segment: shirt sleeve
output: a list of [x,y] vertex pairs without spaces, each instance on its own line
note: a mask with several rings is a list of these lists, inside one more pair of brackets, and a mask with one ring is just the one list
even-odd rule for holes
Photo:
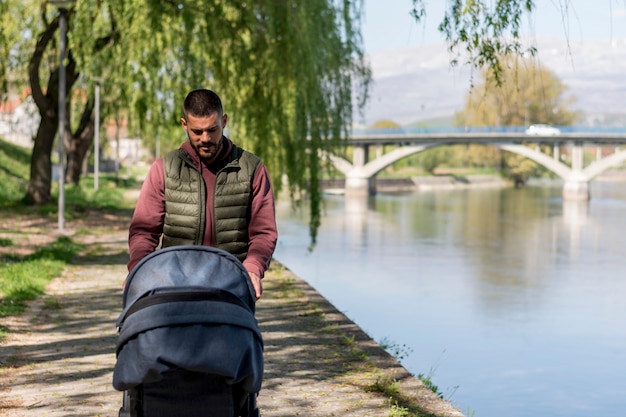
[[265,271],[269,268],[276,245],[278,235],[275,214],[275,207],[273,191],[268,173],[266,167],[261,163],[257,168],[253,182],[253,194],[251,206],[251,217],[249,225],[249,244],[247,256],[243,263],[245,268],[250,272],[256,274],[260,277],[264,276]]
[[151,253],[158,247],[163,229],[163,225],[165,213],[164,165],[162,159],[157,159],[152,165],[142,186],[132,218],[129,230],[129,261],[127,265],[128,270],[131,271],[134,267],[142,258]]

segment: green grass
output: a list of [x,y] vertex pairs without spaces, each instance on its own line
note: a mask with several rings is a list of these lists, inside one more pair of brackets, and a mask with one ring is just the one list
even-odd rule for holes
[[436,417],[431,414],[424,412],[418,404],[412,399],[403,393],[398,382],[394,379],[386,375],[382,375],[379,371],[379,375],[374,382],[364,388],[365,392],[376,392],[386,397],[388,402],[388,410],[387,417]]
[[97,191],[82,185],[80,186],[68,186],[65,191],[66,193],[66,204],[72,209],[80,211],[88,208],[109,209],[118,209],[124,206],[123,189],[117,187],[112,183],[105,182],[104,187],[100,187]]
[[[62,237],[46,246],[35,248],[34,253],[24,257],[8,254],[0,255],[0,317],[22,314],[29,301],[44,294],[46,286],[51,279],[60,276],[65,267],[82,248],[67,237]],[[56,214],[58,209],[56,202],[40,206],[30,206],[23,203],[30,174],[31,150],[0,140],[0,205],[4,215],[9,217],[14,213],[19,216],[26,215],[44,216]],[[126,187],[134,185],[130,179],[121,180],[114,175],[107,173],[99,176],[99,189],[94,191],[92,175],[81,178],[81,186],[67,185],[65,189],[66,218],[70,219],[80,217],[88,210],[123,210],[131,208],[124,200],[124,192]],[[19,238],[19,231],[9,238],[0,236],[0,247],[11,248]],[[54,182],[51,191],[54,199],[58,194],[58,185]],[[6,336],[7,328],[0,326],[0,342]]]
[[[51,192],[54,202],[39,206],[31,206],[25,205],[24,200],[30,176],[31,150],[6,142],[0,138],[0,190],[0,206],[7,210],[15,210],[21,212],[43,215],[51,215],[57,213],[58,207],[56,200],[58,196],[58,183],[53,182]],[[86,175],[82,177],[79,185],[65,184],[66,218],[70,219],[81,215],[81,213],[89,209],[96,209],[111,210],[132,208],[124,201],[124,191],[129,188],[138,185],[134,178],[122,178],[114,173],[100,173],[98,182],[99,190],[94,189],[94,175]]]
[[434,393],[443,399],[444,397],[443,393],[439,390],[438,386],[433,383],[431,375],[425,375],[421,373],[417,375],[417,378],[421,380],[427,388],[428,388]]
[[377,343],[385,350],[399,361],[406,359],[414,350],[405,344],[399,345],[391,340],[387,337],[384,337]]
[[76,244],[66,237],[61,237],[54,242],[37,250],[32,254],[21,259],[14,259],[0,265],[0,317],[22,314],[28,302],[43,294],[46,286],[50,280],[60,275],[67,263],[82,249],[81,245]]
[[30,159],[31,153],[29,149],[25,148],[0,140],[0,184],[3,184],[0,188],[0,204],[4,205],[18,201],[23,197],[25,193],[30,171]]

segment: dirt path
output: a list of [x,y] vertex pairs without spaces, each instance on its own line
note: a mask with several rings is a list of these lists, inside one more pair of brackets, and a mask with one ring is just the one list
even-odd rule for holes
[[[51,416],[77,417],[92,416],[117,416],[122,394],[113,389],[111,384],[117,333],[114,324],[120,311],[121,293],[120,284],[126,274],[126,228],[123,219],[118,219],[114,228],[98,229],[98,225],[88,226],[89,233],[76,233],[73,239],[87,244],[88,250],[67,267],[62,276],[50,282],[45,296],[33,302],[24,316],[1,319],[0,324],[11,331],[0,347],[0,416],[10,417]],[[458,411],[427,389],[357,327],[303,281],[286,270],[278,268],[266,277],[264,297],[257,304],[257,315],[265,342],[265,379],[258,401],[263,417],[312,416],[399,416],[408,414],[390,414],[397,403],[413,410],[419,409],[437,416],[463,416]],[[41,240],[50,239],[44,225],[33,225],[30,230]]]
[[0,347],[0,387],[3,387],[0,416],[116,416],[122,395],[113,390],[111,384],[111,372],[115,360],[114,349],[117,335],[115,325],[120,303],[120,281],[126,275],[121,253],[125,236],[118,234],[98,236],[92,244],[98,245],[103,250],[108,245],[107,254],[95,259],[79,260],[80,264],[68,266],[61,277],[52,281],[47,288],[47,294],[31,304],[26,314],[16,318],[9,318],[3,325],[9,328],[8,338]]

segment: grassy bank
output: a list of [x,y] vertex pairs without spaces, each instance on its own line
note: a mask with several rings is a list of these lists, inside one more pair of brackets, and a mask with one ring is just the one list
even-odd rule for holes
[[[0,255],[0,317],[21,314],[29,301],[43,294],[47,283],[52,279],[60,275],[65,266],[82,247],[66,237],[61,237],[52,243],[36,249],[32,254],[22,257],[8,254]],[[6,249],[12,247],[13,243],[10,239],[2,238],[0,242],[0,246]]]
[[[61,274],[66,265],[83,248],[68,236],[51,237],[52,230],[42,230],[38,232],[39,237],[26,237],[22,229],[23,225],[57,218],[57,203],[35,206],[26,205],[23,201],[30,171],[31,150],[0,140],[0,205],[2,209],[0,216],[0,318],[21,314],[29,301],[43,294],[48,282]],[[88,212],[96,210],[101,212],[127,210],[129,206],[124,199],[124,189],[117,186],[119,182],[114,176],[102,176],[100,190],[93,190],[93,178],[86,178],[80,186],[67,186],[66,191],[66,209],[65,216],[69,221],[86,216]],[[0,342],[4,336],[5,329],[0,325]],[[57,196],[57,190],[53,187],[53,197]]]
[[[269,326],[264,332],[267,344],[278,351],[290,351],[295,361],[315,363],[315,372],[336,384],[357,387],[364,392],[374,394],[385,399],[386,417],[433,417],[445,415],[462,416],[457,412],[452,412],[452,408],[435,392],[432,385],[417,383],[418,379],[401,366],[396,357],[387,351],[388,346],[380,345],[305,282],[275,260],[264,278],[265,295],[257,312],[262,326]],[[275,323],[288,322],[293,329],[289,337],[276,338],[273,334]],[[290,341],[296,334],[307,341],[302,347],[302,340]],[[353,407],[358,409],[363,406],[357,399]],[[290,384],[287,377],[283,384]],[[293,378],[297,378],[298,372],[294,372]]]

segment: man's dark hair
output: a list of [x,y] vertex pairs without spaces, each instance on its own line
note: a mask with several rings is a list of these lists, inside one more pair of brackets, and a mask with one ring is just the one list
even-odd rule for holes
[[219,117],[223,116],[223,109],[221,101],[218,95],[213,91],[206,89],[199,89],[190,92],[185,99],[183,107],[183,114],[185,118],[190,114],[197,117],[202,117],[210,115],[217,112]]

